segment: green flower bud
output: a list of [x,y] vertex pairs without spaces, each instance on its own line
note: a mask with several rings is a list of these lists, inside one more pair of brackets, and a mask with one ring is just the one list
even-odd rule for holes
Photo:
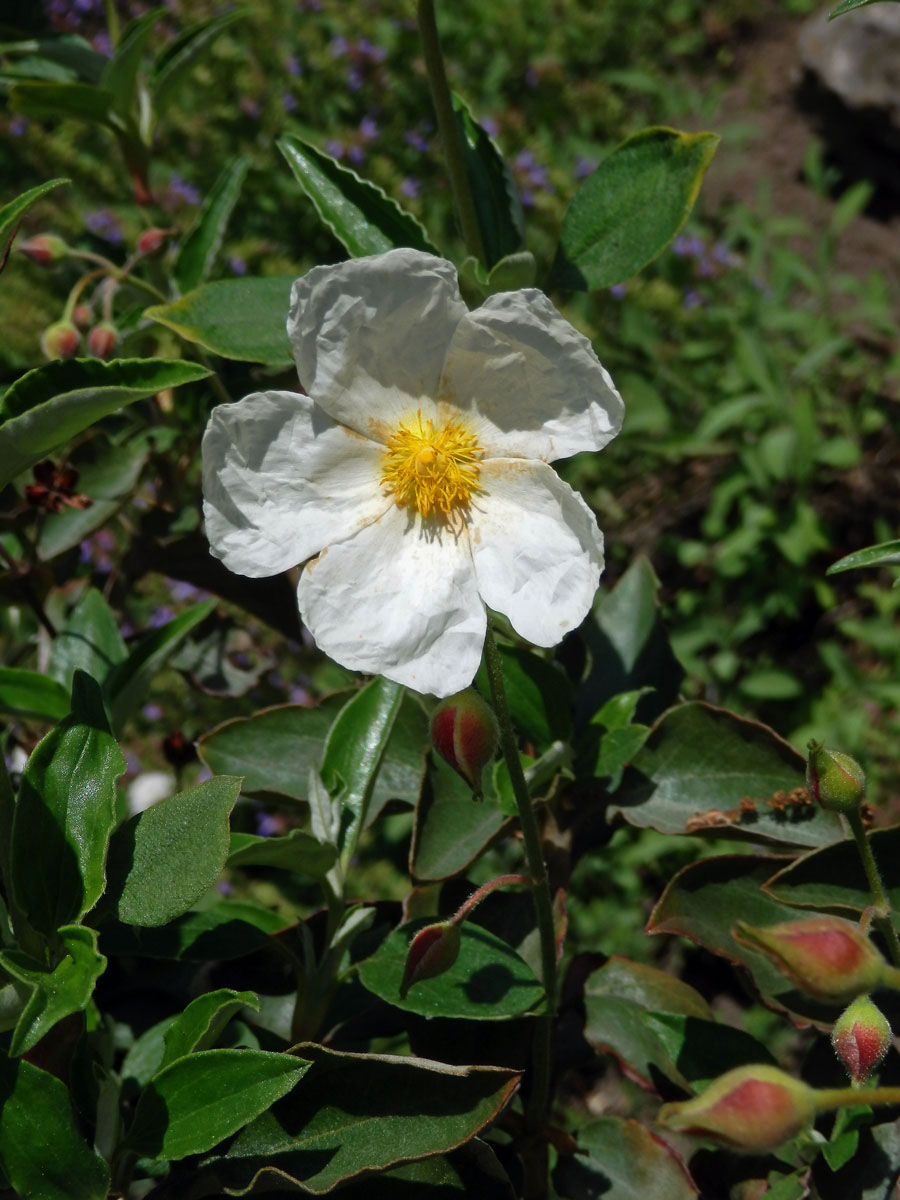
[[69,249],[65,242],[58,236],[53,234],[43,234],[31,238],[18,244],[18,250],[26,255],[34,261],[43,265],[55,262],[60,260],[68,255]]
[[41,349],[47,359],[67,359],[75,355],[79,348],[81,339],[77,329],[70,321],[62,320],[52,324],[46,328],[41,336]]
[[736,940],[764,952],[801,990],[818,999],[833,1003],[844,1003],[890,981],[895,969],[888,964],[874,945],[854,923],[840,918],[827,916],[777,924],[759,929],[738,921],[733,931]]
[[808,742],[809,751],[806,774],[808,790],[825,810],[844,813],[858,810],[865,796],[866,786],[866,776],[860,764],[850,756],[841,752],[826,750],[824,744],[813,741]]
[[483,769],[496,753],[499,737],[499,731],[493,711],[476,691],[469,689],[443,700],[432,714],[430,730],[432,745],[445,761],[468,783],[477,799],[482,798],[481,777]]
[[663,1104],[658,1116],[659,1123],[669,1129],[709,1139],[735,1149],[756,1152],[772,1149],[789,1140],[811,1123],[816,1113],[816,1098],[814,1090],[775,1067],[762,1064],[737,1068],[716,1079],[703,1093],[692,1100]]
[[459,953],[461,938],[460,925],[450,921],[442,921],[421,928],[414,936],[410,944],[400,989],[400,997],[404,999],[412,984],[443,974],[455,963]]
[[855,1085],[861,1085],[885,1056],[892,1042],[892,1031],[889,1023],[884,1015],[868,996],[858,996],[841,1015],[833,1028],[831,1039],[832,1045],[838,1057],[846,1068]]

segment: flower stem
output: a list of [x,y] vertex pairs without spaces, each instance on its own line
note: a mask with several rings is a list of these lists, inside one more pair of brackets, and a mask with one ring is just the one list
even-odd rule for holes
[[463,148],[445,69],[436,22],[434,0],[418,0],[418,27],[439,130],[447,162],[447,167],[461,229],[467,250],[481,263],[487,266],[484,245],[473,195],[465,163]]
[[546,995],[546,1011],[537,1018],[533,1056],[534,1075],[525,1113],[527,1128],[534,1133],[542,1126],[548,1107],[553,1024],[556,1004],[556,944],[551,896],[538,825],[521,764],[509,712],[499,653],[491,625],[488,619],[484,653],[493,704],[500,732],[500,739],[516,802],[524,840],[525,854],[532,882],[532,891],[540,940],[542,981]]
[[900,1104],[900,1087],[845,1087],[829,1089],[817,1089],[814,1094],[817,1111],[825,1111],[842,1107],[859,1105]]
[[900,968],[900,940],[889,915],[890,905],[858,807],[847,813],[847,819],[861,859],[875,908],[873,923],[886,941],[893,964]]
[[451,924],[460,924],[490,892],[501,886],[519,885],[528,887],[532,886],[532,880],[527,876],[519,874],[508,874],[490,880],[473,892],[450,919]]

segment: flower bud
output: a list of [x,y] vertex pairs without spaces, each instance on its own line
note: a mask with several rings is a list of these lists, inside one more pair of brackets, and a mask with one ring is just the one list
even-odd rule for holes
[[866,776],[860,764],[850,756],[841,752],[826,750],[824,744],[810,741],[806,775],[808,790],[825,810],[845,813],[858,810],[864,798],[866,789]]
[[161,251],[170,235],[170,230],[152,228],[143,231],[139,236],[137,242],[137,250],[140,254],[149,256],[154,255]]
[[52,324],[46,328],[41,336],[40,342],[42,351],[47,359],[67,359],[76,354],[79,348],[81,339],[77,330],[71,322],[66,320],[62,320]]
[[414,935],[409,948],[400,989],[400,997],[404,999],[412,984],[443,974],[455,963],[459,953],[461,937],[460,925],[449,921],[442,921],[423,927]]
[[108,322],[102,322],[91,329],[87,337],[87,346],[89,353],[95,357],[106,360],[112,357],[118,343],[118,333],[114,325]]
[[851,922],[840,918],[825,916],[759,928],[738,921],[733,932],[736,940],[766,953],[780,970],[806,993],[825,1002],[844,1003],[889,981],[895,969],[889,966],[872,942]]
[[815,1091],[776,1067],[760,1064],[737,1068],[716,1079],[703,1093],[693,1099],[663,1105],[657,1119],[666,1128],[710,1139],[735,1149],[756,1152],[772,1149],[793,1137],[812,1121],[816,1113]]
[[861,1085],[885,1056],[892,1042],[892,1031],[889,1023],[884,1015],[867,995],[857,997],[841,1015],[833,1027],[831,1042],[836,1054],[846,1068],[854,1084]]
[[72,319],[77,328],[82,329],[88,328],[94,322],[94,316],[92,308],[87,304],[77,304],[72,311]]
[[46,234],[33,237],[17,244],[19,251],[25,254],[34,261],[43,265],[58,261],[67,256],[69,249],[64,241],[56,235],[50,234]]
[[483,769],[495,754],[499,739],[498,727],[493,711],[476,691],[469,689],[449,697],[440,703],[432,715],[430,731],[432,744],[439,754],[468,784],[477,798],[481,797],[481,776]]

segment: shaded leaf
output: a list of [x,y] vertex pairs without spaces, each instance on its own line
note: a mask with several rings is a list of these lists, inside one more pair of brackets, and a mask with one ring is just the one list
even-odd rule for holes
[[442,880],[460,874],[479,856],[511,820],[490,797],[475,803],[469,786],[442,760],[435,756],[426,774],[417,807],[409,864],[410,873],[417,882]]
[[686,1169],[672,1149],[637,1121],[609,1115],[591,1123],[578,1132],[579,1154],[561,1158],[553,1174],[553,1183],[561,1200],[590,1200],[595,1197],[605,1200],[634,1200],[638,1197],[651,1197],[655,1200],[692,1200],[699,1195]]
[[291,288],[295,276],[268,276],[232,279],[206,283],[168,304],[149,306],[143,315],[167,327],[186,340],[225,358],[259,363],[274,367],[286,367],[292,362],[286,329]]
[[184,915],[163,926],[150,928],[106,922],[101,929],[101,947],[106,954],[199,962],[236,959],[255,952],[266,945],[271,935],[285,929],[291,922],[273,911],[247,902],[228,900]]
[[324,878],[336,861],[337,855],[335,847],[324,843],[300,830],[292,830],[283,836],[261,837],[244,833],[232,833],[227,863],[229,867],[263,866],[279,868],[316,879]]
[[164,1044],[163,1055],[157,1069],[161,1069],[180,1058],[192,1053],[212,1048],[228,1021],[245,1007],[259,1010],[259,1000],[255,993],[247,991],[240,992],[225,988],[207,993],[192,1000],[167,1028],[164,1034]]
[[[558,664],[545,660],[529,649],[501,644],[498,648],[512,721],[517,731],[542,751],[555,741],[567,739],[571,736],[573,692],[570,681]],[[483,695],[490,696],[490,691],[486,667],[483,662],[476,677],[476,685]]]
[[434,254],[438,253],[429,241],[425,229],[417,220],[405,211],[379,187],[362,179],[352,170],[339,164],[309,142],[294,135],[284,135],[276,142],[304,192],[312,202],[320,219],[353,257],[382,253],[397,247],[409,247]]
[[246,15],[247,9],[236,9],[231,11],[197,22],[165,45],[156,58],[152,69],[151,86],[154,108],[157,115],[162,114],[174,97],[178,89],[209,45],[231,24]]
[[223,170],[204,202],[196,221],[182,243],[173,267],[173,274],[180,292],[185,293],[197,287],[207,278],[221,245],[229,219],[239,196],[250,162],[248,156],[239,156]]
[[112,56],[107,62],[100,83],[113,96],[113,107],[120,116],[127,117],[135,105],[137,77],[144,51],[156,24],[169,10],[164,7],[157,7],[132,20],[123,31]]
[[900,563],[900,538],[870,546],[845,556],[829,566],[826,572],[827,575],[837,574],[848,570],[883,565],[892,565]]
[[69,693],[59,682],[39,672],[18,668],[0,667],[0,711],[20,718],[31,717],[55,722],[60,720],[69,713]]
[[17,83],[9,92],[9,104],[12,109],[36,119],[64,119],[79,118],[115,131],[117,127],[115,113],[115,96],[108,90],[99,86],[78,82],[29,82]]
[[75,671],[81,668],[102,686],[111,669],[127,657],[127,649],[119,631],[115,615],[100,591],[90,587],[71,611],[65,624],[52,642],[48,672],[63,685],[70,688]]
[[698,195],[699,188],[720,139],[712,133],[685,133],[665,127],[650,127],[631,136],[615,149],[583,183],[565,214],[558,250],[549,281],[551,286],[588,290],[607,288],[628,279],[656,258],[672,241],[685,222]]
[[[783,903],[854,918],[872,905],[872,896],[854,839],[848,839],[802,856],[775,874],[765,886],[766,891]],[[889,828],[871,830],[868,834],[869,844],[879,868],[889,902],[895,914],[900,914],[900,825]]]
[[40,184],[23,192],[14,199],[0,207],[0,257],[12,239],[20,220],[29,207],[44,195],[57,187],[70,182],[67,178],[59,178]]
[[453,108],[462,145],[464,162],[485,252],[485,267],[492,268],[502,259],[519,251],[524,244],[524,220],[518,190],[509,167],[500,151],[487,132],[477,121],[464,101],[455,93],[452,98]]

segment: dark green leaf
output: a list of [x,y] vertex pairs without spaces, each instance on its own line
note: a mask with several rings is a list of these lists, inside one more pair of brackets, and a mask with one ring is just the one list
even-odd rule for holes
[[[554,740],[567,740],[571,733],[573,695],[570,682],[559,666],[542,658],[532,651],[524,648],[500,645],[501,666],[512,719],[517,731],[540,750],[545,750]],[[490,695],[486,668],[483,663],[476,678],[477,687],[486,696]]]
[[842,0],[829,14],[829,20],[857,8],[863,7],[876,2],[876,0]]
[[293,275],[233,279],[204,284],[171,303],[148,307],[143,315],[171,329],[186,341],[197,344],[225,358],[262,363],[276,368],[290,365],[291,357],[286,328]]
[[204,891],[216,882],[228,857],[229,843],[229,816],[240,790],[240,779],[222,775],[179,793],[134,816],[117,829],[110,846],[108,894],[119,920],[125,923],[143,926],[162,925],[185,913]]
[[22,217],[29,207],[44,195],[59,186],[70,181],[65,178],[57,178],[29,189],[8,203],[0,207],[0,259]]
[[324,878],[336,861],[337,853],[334,847],[320,842],[310,835],[300,830],[292,830],[284,836],[263,837],[242,833],[232,833],[231,846],[227,862],[228,867],[265,866],[291,870],[295,874],[316,879]]
[[[776,873],[766,886],[766,891],[783,903],[837,914],[853,919],[871,906],[872,896],[855,842],[851,838],[804,855]],[[869,844],[876,860],[891,907],[895,914],[900,914],[900,825],[889,828],[872,830],[868,835]]]
[[565,216],[556,260],[551,273],[550,286],[589,290],[605,289],[629,278],[653,260],[670,244],[688,217],[720,138],[712,133],[685,133],[665,127],[650,127],[630,136],[599,165],[577,192]]
[[59,682],[38,672],[19,668],[0,667],[0,711],[17,717],[33,717],[54,722],[62,719],[69,711],[69,693]]
[[67,1088],[59,1079],[24,1060],[13,1060],[0,1053],[0,1165],[16,1196],[38,1200],[106,1200],[110,1182],[107,1164],[89,1148],[78,1131],[73,1115]]
[[121,730],[130,714],[141,701],[151,681],[192,631],[206,619],[215,607],[215,600],[207,600],[194,605],[174,618],[161,628],[146,634],[129,653],[127,657],[111,669],[104,683],[104,693],[108,701],[114,728]]
[[163,1056],[158,1066],[158,1070],[187,1055],[212,1048],[228,1021],[245,1007],[259,1010],[259,999],[254,992],[239,992],[223,988],[200,996],[193,1000],[165,1031]]
[[0,401],[0,487],[4,485],[52,451],[97,421],[124,406],[168,388],[199,380],[209,375],[209,370],[194,363],[156,359],[126,359],[103,362],[98,359],[70,360],[52,362],[27,373],[12,384]]
[[561,1200],[590,1200],[595,1197],[605,1200],[635,1200],[639,1197],[657,1200],[694,1200],[698,1195],[683,1165],[672,1149],[637,1121],[609,1115],[590,1124],[578,1131],[579,1154],[561,1158],[553,1174],[553,1183]]
[[455,93],[452,99],[457,126],[462,143],[465,166],[486,257],[485,266],[492,269],[502,258],[520,251],[524,243],[524,222],[518,191],[510,170],[498,148],[483,127],[479,125],[463,100]]
[[116,780],[126,769],[125,759],[109,731],[98,686],[82,672],[75,675],[71,715],[47,735],[35,749],[26,765],[16,804],[12,832],[12,886],[19,907],[35,927],[49,936],[61,925],[72,923],[93,907],[103,892],[106,851],[116,819]]
[[200,962],[239,958],[257,951],[267,944],[270,935],[285,929],[291,921],[270,910],[245,902],[227,900],[198,911],[190,912],[162,927],[147,928],[107,922],[101,929],[101,944],[105,954]]
[[446,1156],[440,1155],[404,1164],[373,1176],[364,1177],[340,1189],[341,1200],[463,1200],[475,1197],[479,1200],[513,1200],[514,1194],[509,1178],[490,1147],[478,1138],[474,1138]]
[[100,84],[112,95],[115,112],[124,118],[135,108],[137,76],[143,54],[155,26],[161,17],[167,15],[168,8],[158,7],[131,21],[123,32],[115,48],[113,56],[107,63]]
[[37,119],[67,119],[78,118],[115,130],[117,126],[114,110],[115,98],[112,93],[104,88],[84,83],[66,82],[23,82],[14,86],[9,93],[10,108]]
[[98,84],[108,59],[92,48],[89,42],[78,35],[65,34],[60,36],[30,39],[0,46],[0,53],[11,56],[30,55],[67,69],[84,82]]
[[202,20],[189,27],[164,47],[155,60],[152,72],[152,90],[154,106],[157,114],[161,114],[173,99],[177,90],[206,49],[230,24],[246,15],[247,9],[236,9],[220,15]]
[[62,685],[70,689],[75,671],[80,668],[102,685],[112,668],[127,657],[127,649],[119,631],[115,615],[101,593],[96,588],[90,588],[83,595],[52,643],[48,672]]
[[240,156],[224,169],[206,198],[195,223],[182,243],[173,267],[173,274],[180,292],[185,293],[199,286],[208,276],[221,246],[227,225],[237,200],[250,163],[248,156]]
[[492,1020],[510,1019],[534,1010],[544,999],[543,988],[523,959],[506,943],[480,926],[467,922],[462,923],[459,957],[443,975],[412,984],[405,998],[400,998],[400,987],[410,943],[415,932],[429,921],[417,920],[393,930],[374,954],[360,965],[358,976],[367,989],[394,1006],[429,1017]]
[[890,541],[873,545],[852,553],[835,562],[827,569],[826,574],[830,575],[853,569],[883,565],[892,565],[900,563],[900,538]]
[[766,726],[699,702],[688,702],[667,711],[654,726],[644,747],[635,755],[609,815],[622,815],[629,823],[667,833],[697,833],[793,846],[823,845],[843,837],[839,819],[815,805],[805,787],[805,759]]
[[509,818],[490,797],[475,803],[470,787],[442,760],[435,758],[426,774],[418,804],[410,857],[410,874],[419,882],[442,880],[459,874],[478,857],[509,822]]
[[269,1188],[298,1184],[301,1190],[318,1196],[361,1173],[383,1170],[401,1162],[447,1152],[467,1141],[496,1116],[508,1100],[520,1077],[515,1072],[495,1067],[452,1066],[423,1059],[335,1052],[317,1044],[303,1043],[295,1050],[313,1063],[301,1086],[242,1131],[223,1156],[206,1161],[211,1175],[222,1180],[228,1195],[247,1195],[257,1180]]
[[305,140],[293,135],[284,135],[276,142],[305,194],[312,202],[320,218],[353,258],[380,253],[399,247],[409,247],[437,255],[420,223],[383,192],[381,188],[362,179],[352,170],[343,166]]
[[61,1019],[86,1008],[91,999],[96,982],[106,969],[106,958],[97,951],[97,933],[82,926],[64,926],[58,931],[65,953],[51,971],[42,969],[41,964],[25,965],[23,957],[15,952],[0,954],[0,964],[7,973],[30,987],[32,991],[12,1035],[9,1052],[13,1058],[29,1052]]
[[173,1062],[156,1074],[140,1096],[124,1145],[133,1152],[172,1161],[207,1151],[251,1121],[288,1093],[306,1073],[309,1063],[288,1054],[249,1050],[218,1049],[201,1051]]

